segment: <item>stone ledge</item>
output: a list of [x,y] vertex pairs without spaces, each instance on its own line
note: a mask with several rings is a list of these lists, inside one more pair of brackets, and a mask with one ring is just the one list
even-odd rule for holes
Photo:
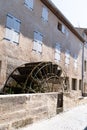
[[[45,93],[41,94],[43,93],[35,94],[26,94],[10,95],[0,95],[0,118],[1,116],[0,121],[0,130],[12,130],[20,127],[24,127],[24,126],[40,120],[46,119],[52,117],[56,115],[57,100],[58,94],[58,93],[53,92],[55,93]],[[35,101],[35,105],[34,103]]]

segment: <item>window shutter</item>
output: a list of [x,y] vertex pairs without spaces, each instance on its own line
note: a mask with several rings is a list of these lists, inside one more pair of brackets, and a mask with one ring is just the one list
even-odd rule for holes
[[65,31],[66,36],[68,37],[69,35],[69,33],[67,29]]
[[33,9],[33,0],[25,0],[25,5],[31,9]]
[[55,49],[55,60],[59,61],[60,59],[60,52],[61,54],[60,44],[56,44]]
[[29,0],[25,0],[25,5],[28,6],[29,4]]
[[13,17],[12,17],[8,15],[7,16],[7,21],[6,26],[11,29],[13,29],[14,26]]
[[77,69],[77,56],[75,54],[74,61],[74,68]]
[[66,26],[62,25],[62,33],[65,33],[65,27]]
[[37,41],[38,39],[38,32],[34,32],[34,41]]
[[70,53],[69,50],[66,50],[65,56],[69,58],[70,57]]
[[77,62],[74,62],[74,66],[76,70],[77,68]]
[[43,7],[42,14],[42,18],[46,21],[48,21],[48,9],[45,7]]
[[38,52],[41,53],[42,51],[42,41],[43,37],[41,33],[38,32]]
[[34,45],[33,50],[34,50],[40,53],[42,52],[42,39],[43,37],[41,33],[39,32],[34,32]]
[[13,42],[19,43],[18,42],[19,38],[19,34],[17,32],[13,32]]
[[60,59],[60,54],[56,53],[55,54],[55,60],[59,61]]
[[29,0],[29,6],[32,10],[33,8],[33,0]]
[[19,38],[20,26],[20,20],[17,19],[9,14],[7,16],[6,31],[5,38],[10,41],[13,42],[19,43],[18,42]]
[[7,40],[11,40],[12,38],[12,30],[11,30],[8,28],[6,28],[6,32],[5,37]]
[[56,44],[55,51],[58,53],[60,53],[61,49],[60,51],[60,45],[58,44]]
[[39,33],[38,38],[40,44],[42,44],[42,40],[43,38],[42,34]]
[[37,37],[38,33],[36,32],[34,32],[34,43],[33,50],[37,50]]
[[20,22],[16,19],[14,19],[14,30],[19,33],[20,31]]
[[69,64],[69,58],[67,56],[65,59],[65,63],[68,64]]
[[37,47],[38,49],[37,44],[37,43],[38,42],[34,41],[33,50],[37,51]]
[[70,61],[70,53],[68,49],[65,54],[66,58],[65,56],[65,63],[68,65]]
[[42,52],[42,46],[39,42],[38,45],[37,51],[40,53]]

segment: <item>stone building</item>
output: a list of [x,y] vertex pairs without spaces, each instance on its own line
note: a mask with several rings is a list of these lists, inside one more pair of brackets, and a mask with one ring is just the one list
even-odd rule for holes
[[85,42],[84,38],[80,35],[72,25],[50,0],[11,0],[5,1],[7,0],[1,0],[0,3],[0,87],[2,88],[8,76],[16,67],[28,62],[45,61],[51,61],[61,66],[66,73],[68,78],[69,78],[69,82],[70,92],[76,94],[80,95],[81,93],[82,71],[82,47],[84,42]]
[[84,66],[83,71],[84,69],[83,74],[83,86],[84,86],[83,90],[86,96],[87,94],[87,28],[76,28],[76,29],[79,33],[85,40],[84,47],[84,54],[83,65],[84,63],[83,68]]

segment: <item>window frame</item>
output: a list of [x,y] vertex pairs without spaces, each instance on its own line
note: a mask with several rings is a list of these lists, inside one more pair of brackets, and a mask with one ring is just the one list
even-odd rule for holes
[[78,60],[76,55],[74,55],[74,69],[77,70],[78,66]]
[[[44,22],[48,22],[48,18],[49,12],[47,7],[45,6],[43,6],[42,9],[42,13],[41,17]],[[46,13],[46,14],[45,15],[45,13]]]
[[62,32],[62,23],[58,21],[57,29]]
[[[5,26],[5,39],[11,42],[10,42],[18,44],[19,43],[19,36],[20,36],[20,25],[21,25],[21,21],[12,15],[11,14],[7,14],[7,19],[6,19],[6,26]],[[12,25],[10,27],[9,20],[11,20],[10,22],[12,22]],[[19,23],[19,25],[17,25],[17,23],[16,22],[18,22]],[[12,20],[8,18],[12,18]],[[18,38],[17,38],[17,35],[18,35]],[[12,36],[10,37],[10,35]],[[18,26],[18,27],[17,27]],[[16,27],[17,27],[17,28]],[[18,30],[17,30],[18,29]],[[17,38],[17,39],[16,38]],[[15,39],[15,40],[14,40]],[[17,41],[16,41],[17,40]]]
[[[26,0],[23,2],[25,3],[23,4],[31,11],[33,11],[34,7],[34,0],[28,0],[27,0],[28,2],[26,2]],[[31,4],[29,1],[33,2]],[[29,3],[30,3],[30,4],[29,5]]]
[[77,89],[77,79],[76,78],[72,78],[72,90],[76,91]]
[[67,29],[66,26],[59,21],[58,20],[57,29],[68,37],[69,34]]
[[68,50],[66,50],[65,55],[65,65],[68,66],[69,66],[70,62],[70,51]]
[[[61,47],[59,43],[56,43],[55,46],[55,54],[54,58],[55,56],[55,61],[59,62],[61,59]],[[56,58],[56,55],[58,55],[58,58]]]
[[[43,36],[41,32],[38,31],[34,31],[33,49],[31,50],[36,51],[37,53],[42,54]],[[35,35],[37,35],[35,36]],[[36,38],[35,37],[36,37]],[[40,49],[40,50],[39,50]]]

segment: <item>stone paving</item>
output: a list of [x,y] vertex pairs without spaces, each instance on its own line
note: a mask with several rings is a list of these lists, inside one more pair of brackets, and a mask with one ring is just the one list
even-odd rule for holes
[[87,130],[87,103],[86,105],[82,105],[72,109],[66,112],[60,114],[50,119],[36,123],[33,124],[24,128],[21,128],[21,130]]

